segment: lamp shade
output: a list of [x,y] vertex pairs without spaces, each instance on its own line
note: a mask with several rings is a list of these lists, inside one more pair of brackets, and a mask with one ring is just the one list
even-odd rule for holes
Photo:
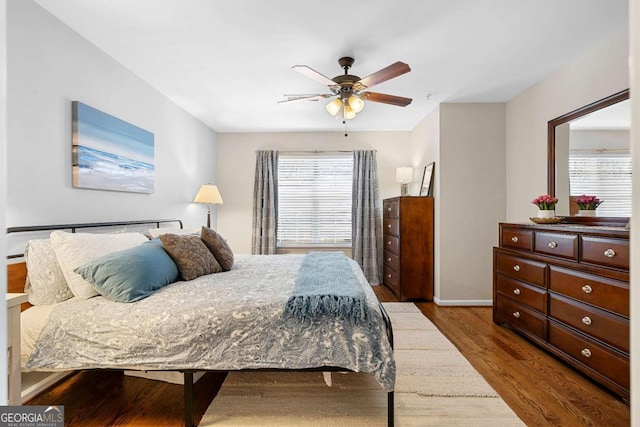
[[355,113],[359,113],[363,110],[364,106],[364,102],[362,99],[355,95],[351,95],[348,99],[348,103],[351,108]]
[[216,185],[208,184],[203,184],[200,188],[194,200],[195,203],[214,204],[222,204],[223,202],[221,195]]
[[340,98],[336,98],[330,102],[325,107],[328,113],[335,116],[340,110],[342,107],[342,101]]
[[411,182],[413,179],[413,168],[411,167],[397,167],[396,170],[396,182],[405,183]]

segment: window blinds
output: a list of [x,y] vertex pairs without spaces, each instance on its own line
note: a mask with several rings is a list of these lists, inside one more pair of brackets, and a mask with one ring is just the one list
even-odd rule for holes
[[632,164],[630,155],[589,155],[571,154],[569,161],[569,170],[570,192],[571,196],[579,196],[583,194],[596,196],[604,202],[597,208],[598,216],[631,216],[631,198]]
[[278,160],[277,242],[278,246],[323,246],[350,246],[352,232],[351,221],[353,166],[353,157],[351,153],[343,153],[330,154],[326,153],[292,154],[280,153]]

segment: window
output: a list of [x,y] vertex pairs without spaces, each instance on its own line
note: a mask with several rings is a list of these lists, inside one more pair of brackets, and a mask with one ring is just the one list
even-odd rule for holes
[[596,196],[604,202],[598,208],[598,216],[631,216],[631,196],[632,162],[629,154],[605,154],[599,155],[584,153],[586,154],[571,154],[569,160],[570,194],[575,197],[584,194]]
[[278,159],[277,241],[277,246],[351,246],[352,185],[353,177],[353,156],[349,153],[330,154],[326,153],[292,154],[280,153]]

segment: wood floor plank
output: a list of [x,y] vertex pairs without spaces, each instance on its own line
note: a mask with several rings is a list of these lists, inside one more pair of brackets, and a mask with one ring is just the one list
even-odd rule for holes
[[[415,303],[418,307],[459,350],[471,364],[492,386],[519,417],[529,426],[594,426],[621,427],[630,425],[629,407],[619,398],[553,356],[507,328],[493,324],[491,307],[440,307],[433,303]],[[64,404],[67,426],[146,426],[171,427],[183,425],[183,386],[125,376],[117,371],[88,371],[71,376],[46,392],[32,399],[29,404],[35,405]],[[221,386],[224,376],[210,372],[197,382],[195,388],[195,422],[199,421]],[[381,301],[396,301],[394,296],[385,286],[375,286],[374,290]]]

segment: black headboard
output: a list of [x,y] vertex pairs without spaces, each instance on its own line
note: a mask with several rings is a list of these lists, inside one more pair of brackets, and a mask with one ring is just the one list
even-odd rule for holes
[[[60,230],[70,230],[73,234],[78,230],[89,229],[132,226],[147,225],[155,225],[156,228],[160,228],[161,224],[173,223],[177,224],[179,228],[183,228],[183,224],[181,220],[175,219],[154,219],[150,220],[139,220],[131,221],[109,222],[84,223],[70,224],[46,225],[29,226],[11,227],[7,228],[7,234],[36,232]],[[22,254],[7,255],[7,259],[22,257]]]

